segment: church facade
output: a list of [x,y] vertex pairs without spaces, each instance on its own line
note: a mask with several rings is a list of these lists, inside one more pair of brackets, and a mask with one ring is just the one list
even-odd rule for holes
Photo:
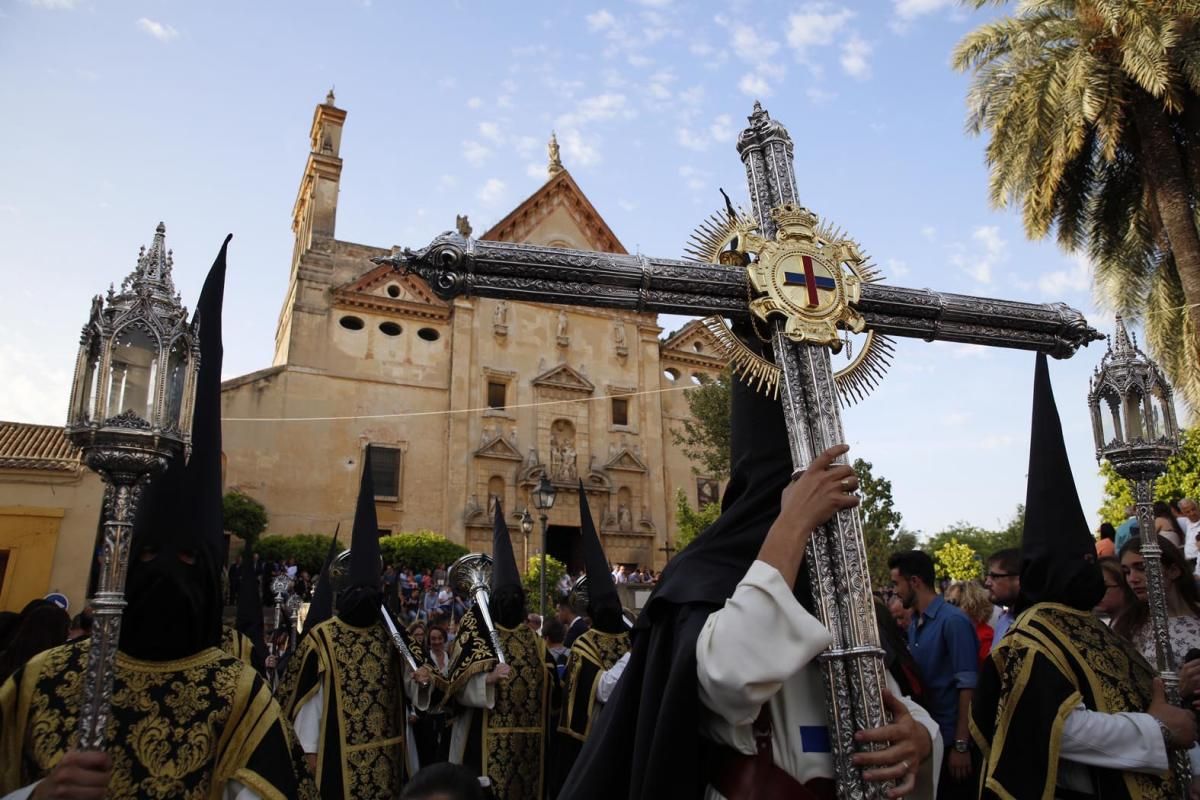
[[[559,491],[549,519],[548,553],[578,567],[578,483],[582,480],[595,521],[611,561],[662,567],[673,547],[676,491],[682,489],[692,506],[719,498],[720,482],[698,473],[671,438],[689,412],[683,390],[724,368],[715,343],[697,321],[664,339],[654,314],[476,299],[440,300],[419,280],[370,263],[391,249],[338,240],[335,233],[345,113],[330,96],[314,111],[309,155],[293,212],[295,243],[288,288],[279,316],[272,366],[223,383],[226,485],[262,501],[271,517],[269,533],[332,533],[337,523],[350,520],[364,456],[370,447],[380,529],[385,533],[429,529],[476,550],[490,551],[492,508],[500,502],[520,555],[539,551],[540,530],[523,546],[519,520],[539,479],[546,474]],[[479,238],[620,253],[627,251],[561,163],[552,140],[547,182]]]

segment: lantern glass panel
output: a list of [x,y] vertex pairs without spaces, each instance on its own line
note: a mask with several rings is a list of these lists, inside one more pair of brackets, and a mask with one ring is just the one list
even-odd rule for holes
[[110,384],[108,410],[110,417],[130,412],[147,421],[151,421],[154,410],[154,383],[158,352],[157,342],[154,337],[141,327],[131,325],[122,329],[113,341],[110,371]]
[[1170,437],[1171,432],[1167,430],[1167,401],[1161,386],[1156,385],[1151,390],[1147,405],[1149,416],[1150,433],[1154,441]]
[[166,377],[165,398],[166,417],[162,420],[164,427],[173,428],[178,427],[182,411],[185,382],[188,369],[188,355],[184,340],[180,338],[173,341],[168,354],[168,364]]
[[99,376],[100,356],[98,344],[93,337],[86,346],[87,352],[86,359],[83,364],[76,395],[73,401],[72,413],[75,418],[74,422],[88,422],[94,419],[98,388],[97,381]]
[[1126,441],[1131,443],[1140,440],[1144,441],[1147,439],[1144,415],[1143,395],[1139,389],[1131,389],[1123,396],[1123,410],[1125,419]]

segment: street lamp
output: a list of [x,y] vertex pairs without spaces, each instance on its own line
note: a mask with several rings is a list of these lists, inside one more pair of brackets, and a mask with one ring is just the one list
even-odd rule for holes
[[171,277],[173,257],[165,247],[165,225],[159,223],[150,249],[142,248],[134,271],[123,281],[119,293],[111,286],[106,298],[94,297],[90,317],[82,331],[64,435],[83,452],[83,462],[100,475],[105,484],[104,523],[97,591],[91,602],[95,616],[78,724],[80,749],[103,750],[120,627],[133,523],[142,490],[152,475],[165,469],[170,459],[189,452],[196,379],[199,363],[198,324],[189,324]]
[[555,501],[556,489],[544,473],[533,493],[534,504],[540,511],[539,517],[541,524],[542,538],[540,568],[540,611],[543,621],[546,617],[545,599],[546,595],[546,557],[548,522],[547,514],[553,507]]
[[523,555],[524,569],[527,573],[529,560],[528,555],[529,538],[532,532],[534,526],[532,517],[527,506],[522,513],[520,520],[520,527],[524,537],[524,551]]
[[1167,471],[1167,461],[1179,448],[1179,427],[1175,420],[1175,406],[1171,396],[1171,386],[1156,364],[1138,348],[1136,339],[1131,339],[1122,319],[1117,316],[1117,330],[1092,378],[1088,401],[1092,414],[1092,430],[1096,440],[1096,459],[1107,459],[1120,476],[1132,482],[1146,568],[1146,582],[1157,665],[1169,702],[1179,705],[1179,677],[1176,673],[1167,626],[1167,598],[1163,575],[1162,554],[1154,528],[1154,480]]

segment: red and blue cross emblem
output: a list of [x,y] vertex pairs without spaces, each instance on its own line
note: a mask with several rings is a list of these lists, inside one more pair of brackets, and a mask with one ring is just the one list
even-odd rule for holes
[[807,290],[807,306],[812,309],[819,305],[817,290],[835,290],[837,286],[835,279],[829,276],[815,274],[812,256],[806,255],[801,256],[803,267],[803,273],[784,271],[784,286],[804,286]]

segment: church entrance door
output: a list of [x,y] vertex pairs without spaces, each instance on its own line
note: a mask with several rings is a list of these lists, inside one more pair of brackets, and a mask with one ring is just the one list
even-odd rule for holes
[[584,566],[581,534],[579,526],[568,526],[552,525],[548,527],[547,538],[547,554],[563,563],[571,574],[575,574],[583,570]]

